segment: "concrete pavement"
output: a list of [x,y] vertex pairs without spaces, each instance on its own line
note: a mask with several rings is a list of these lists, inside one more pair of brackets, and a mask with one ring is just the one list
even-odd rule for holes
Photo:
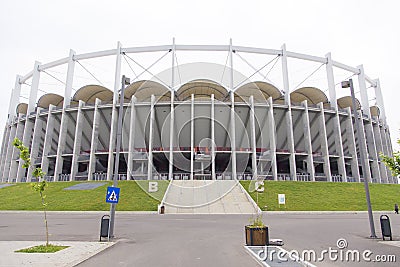
[[69,247],[55,253],[14,253],[18,250],[44,244],[46,242],[40,241],[0,241],[0,249],[1,253],[0,262],[0,266],[14,267],[25,266],[32,266],[51,267],[55,266],[60,267],[74,266],[82,262],[115,244],[115,242],[81,242],[75,241],[51,242],[51,244],[56,245],[69,246]]
[[[118,243],[83,262],[78,265],[83,267],[100,266],[259,266],[244,248],[244,225],[248,223],[249,215],[167,215],[124,213],[117,213],[115,233],[117,237]],[[287,251],[312,249],[319,252],[329,248],[337,248],[337,240],[341,238],[346,240],[348,249],[369,250],[375,255],[396,255],[396,262],[350,262],[332,261],[326,258],[323,262],[313,263],[317,266],[397,266],[400,259],[400,248],[396,245],[400,239],[400,215],[389,214],[391,220],[394,242],[369,239],[369,230],[368,217],[365,212],[357,213],[270,213],[266,212],[263,217],[265,222],[269,227],[270,237],[283,239],[285,243],[284,247]],[[51,234],[50,241],[79,241],[94,242],[98,241],[100,218],[103,213],[49,213],[49,229]],[[43,241],[44,235],[42,213],[19,212],[21,213],[0,213],[0,240],[5,241],[26,240]],[[380,236],[379,213],[374,214],[377,235]],[[7,258],[0,249],[2,261]]]

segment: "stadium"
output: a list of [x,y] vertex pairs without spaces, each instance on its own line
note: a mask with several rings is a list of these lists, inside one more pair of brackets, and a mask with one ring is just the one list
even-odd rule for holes
[[[140,47],[123,47],[119,42],[116,49],[78,54],[71,50],[69,56],[44,64],[35,61],[33,70],[23,76],[18,75],[12,93],[1,149],[0,177],[2,182],[28,182],[32,180],[31,169],[23,169],[16,149],[12,145],[12,140],[17,137],[29,148],[33,164],[43,169],[49,181],[111,180],[115,174],[121,180],[249,180],[255,179],[305,181],[352,182],[397,183],[379,157],[379,152],[392,156],[392,147],[379,80],[367,76],[362,65],[354,67],[333,60],[330,53],[322,57],[287,51],[285,44],[279,49],[271,49],[237,46],[230,43],[226,45],[180,45],[173,42],[167,45]],[[118,173],[114,174],[118,121],[119,116],[123,116],[121,150]],[[357,100],[354,107],[348,88],[341,88],[341,81],[354,79]],[[353,108],[360,116],[361,141],[357,137]],[[123,74],[131,77],[129,85],[120,85]],[[365,174],[361,166],[361,155],[365,155]],[[118,110],[122,103],[124,111],[121,115]],[[124,102],[119,101],[122,93]]]

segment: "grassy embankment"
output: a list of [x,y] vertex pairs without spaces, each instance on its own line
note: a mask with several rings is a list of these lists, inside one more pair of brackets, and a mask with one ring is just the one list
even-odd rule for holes
[[[268,181],[265,185],[265,193],[259,193],[259,206],[264,210],[276,211],[358,211],[367,210],[365,198],[364,185],[360,183],[337,183],[315,182],[294,182],[286,181],[282,182]],[[45,191],[47,196],[48,210],[67,211],[109,211],[109,204],[105,203],[106,187],[111,185],[111,181],[98,188],[90,190],[62,190],[80,182],[57,182],[49,184]],[[155,211],[163,196],[168,184],[168,181],[159,181],[159,191],[151,196],[147,191],[148,181],[139,181],[141,186],[133,181],[121,181],[117,184],[121,189],[120,203],[116,205],[118,211]],[[41,210],[40,198],[37,192],[33,191],[29,183],[21,183],[0,189],[0,210]],[[378,184],[370,184],[372,206],[374,210],[392,210],[395,202],[400,204],[400,185]],[[279,207],[277,196],[281,193],[286,194],[286,205]],[[250,181],[241,181],[247,191],[250,185]],[[251,196],[256,200],[256,193],[252,192]]]
[[[53,182],[48,184],[48,186],[45,190],[46,200],[48,203],[48,210],[53,211],[108,211],[111,205],[105,202],[107,186],[111,186],[113,182],[108,182],[104,185],[92,190],[62,190],[80,182]],[[158,192],[154,193],[147,193],[148,185],[148,181],[119,181],[118,186],[121,190],[119,203],[117,205],[117,211],[157,211],[157,206],[161,200],[168,185],[168,181],[158,181]],[[0,210],[41,210],[42,207],[38,193],[31,189],[30,183],[21,183],[8,187],[0,188]]]
[[[263,193],[259,193],[259,205],[262,210],[279,211],[364,211],[367,210],[364,187],[364,183],[338,183],[316,182],[266,181],[264,186],[265,190]],[[400,185],[394,184],[370,184],[370,189],[371,201],[373,210],[379,211],[386,210],[384,211],[393,210],[395,202],[400,204]],[[278,194],[286,194],[286,205],[278,206]],[[242,181],[241,183],[246,190],[249,191],[250,181]],[[256,199],[256,192],[249,193],[255,201]]]

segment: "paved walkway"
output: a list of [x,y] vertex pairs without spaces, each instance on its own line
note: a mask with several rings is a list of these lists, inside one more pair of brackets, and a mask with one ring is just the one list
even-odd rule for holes
[[14,251],[18,250],[44,244],[46,242],[32,241],[0,241],[0,249],[1,253],[0,262],[0,266],[14,267],[25,266],[32,266],[51,267],[55,266],[60,267],[65,267],[74,266],[86,260],[107,248],[108,248],[115,244],[114,242],[81,242],[75,241],[51,242],[51,244],[58,245],[69,246],[69,247],[55,253],[17,253]]
[[173,180],[170,184],[164,199],[165,213],[179,214],[183,213],[198,214],[253,214],[257,212],[254,201],[250,198],[238,182],[225,180],[226,181],[210,180]]

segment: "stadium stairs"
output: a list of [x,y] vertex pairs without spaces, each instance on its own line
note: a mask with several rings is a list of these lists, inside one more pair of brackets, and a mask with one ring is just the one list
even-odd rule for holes
[[160,206],[164,206],[164,212],[172,214],[255,214],[259,209],[253,199],[248,194],[238,181],[230,180],[172,180],[169,185],[162,202]]

